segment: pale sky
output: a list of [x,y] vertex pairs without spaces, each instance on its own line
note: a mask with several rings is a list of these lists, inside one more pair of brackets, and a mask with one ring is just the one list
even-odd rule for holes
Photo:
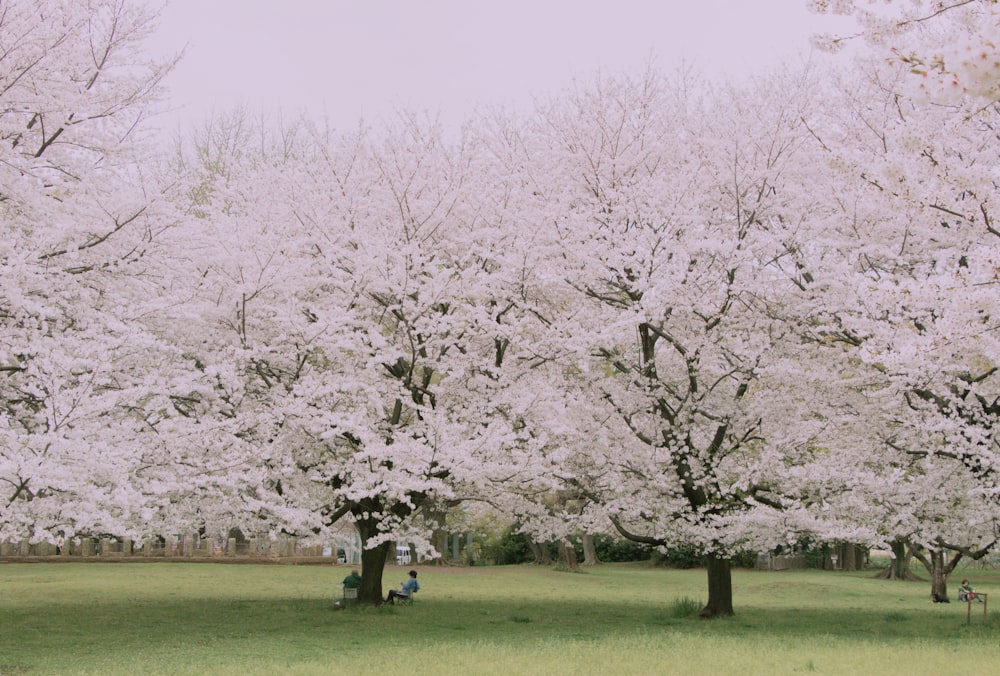
[[799,61],[810,57],[809,36],[814,32],[835,30],[843,24],[808,13],[804,0],[229,0],[170,0],[151,50],[161,53],[187,48],[186,56],[168,79],[171,105],[179,109],[160,121],[165,126],[185,125],[243,104],[250,109],[295,114],[303,110],[329,118],[337,128],[354,127],[361,118],[375,124],[403,107],[440,115],[447,124],[457,124],[481,105],[529,107],[533,96],[556,94],[576,80],[589,81],[598,70],[640,72],[649,60],[665,70],[685,61],[712,77],[723,75],[739,78],[787,60]]

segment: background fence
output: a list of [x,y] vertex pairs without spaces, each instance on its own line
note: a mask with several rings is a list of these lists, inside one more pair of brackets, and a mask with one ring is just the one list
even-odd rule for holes
[[48,557],[71,558],[90,558],[95,557],[120,558],[315,558],[352,564],[360,564],[360,539],[355,535],[347,534],[325,543],[304,545],[294,536],[279,536],[273,539],[265,535],[249,537],[244,539],[207,537],[195,534],[150,539],[138,543],[128,538],[104,537],[81,537],[60,546],[44,542],[31,544],[27,539],[16,542],[0,542],[0,558],[10,559]]

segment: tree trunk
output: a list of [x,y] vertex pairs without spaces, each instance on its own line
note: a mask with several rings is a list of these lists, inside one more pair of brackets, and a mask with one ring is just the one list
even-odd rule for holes
[[840,558],[840,568],[844,571],[854,571],[858,570],[858,562],[857,549],[855,545],[851,543],[843,543],[841,547]]
[[906,544],[903,540],[896,540],[891,543],[891,549],[894,556],[891,562],[889,579],[896,580],[906,580],[909,573],[909,565],[910,559]]
[[946,567],[944,558],[945,554],[943,550],[939,549],[930,550],[932,585],[931,595],[938,602],[949,602],[947,584],[949,571]]
[[387,558],[394,546],[392,542],[384,542],[373,548],[367,548],[367,542],[378,534],[377,524],[370,520],[358,520],[356,523],[361,542],[361,584],[358,594],[358,603],[379,605],[383,602],[382,579]]
[[824,544],[821,549],[822,561],[820,568],[823,570],[834,570],[836,566],[834,564],[833,559],[833,555],[837,550],[835,546],[833,548],[831,552],[831,545]]
[[571,542],[566,539],[560,539],[558,542],[559,556],[560,560],[566,567],[569,571],[577,571],[579,567],[575,548]]
[[383,595],[382,580],[385,564],[392,546],[392,542],[385,542],[372,549],[362,549],[361,556],[361,570],[362,580],[358,596],[358,602],[378,605],[383,602]]
[[891,544],[891,549],[893,554],[893,558],[887,568],[875,575],[876,578],[907,581],[914,581],[919,579],[910,569],[909,565],[910,557],[910,553],[905,540],[894,540]]
[[534,563],[540,565],[551,565],[552,561],[547,542],[538,542],[529,537],[527,540],[529,547],[535,559]]
[[838,556],[838,565],[841,570],[846,571],[856,571],[861,570],[865,567],[866,561],[866,550],[863,546],[852,543],[839,543],[834,550]]
[[852,544],[851,546],[855,553],[855,562],[856,566],[855,570],[859,571],[867,569],[869,564],[869,557],[870,551],[868,547],[860,544]]
[[925,550],[921,548],[914,550],[914,554],[930,574],[932,582],[931,597],[935,602],[949,602],[947,586],[948,578],[964,555],[961,551],[953,551],[951,561],[947,560],[947,551],[943,546],[935,549],[929,548]]
[[708,602],[704,609],[699,613],[702,618],[714,618],[734,615],[732,597],[731,564],[729,559],[721,558],[714,554],[709,554],[707,558],[708,590]]
[[438,553],[438,557],[432,560],[433,565],[447,565],[448,533],[445,528],[447,511],[446,510],[435,507],[424,506],[423,511],[425,521],[433,527],[431,538],[431,544]]
[[593,535],[585,533],[582,537],[582,540],[584,557],[583,566],[593,566],[600,563],[596,550],[594,539]]

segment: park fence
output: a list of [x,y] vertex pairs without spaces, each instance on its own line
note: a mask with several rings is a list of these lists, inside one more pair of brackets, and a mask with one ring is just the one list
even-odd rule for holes
[[116,558],[157,559],[316,559],[349,564],[359,564],[361,555],[360,541],[356,535],[347,534],[325,543],[317,544],[305,544],[293,536],[279,536],[272,538],[264,534],[247,538],[216,538],[190,534],[151,539],[136,543],[128,538],[106,537],[80,537],[58,546],[47,542],[32,543],[27,539],[16,542],[0,542],[0,558],[7,560],[44,558],[69,559]]
[[758,554],[755,564],[755,568],[759,570],[767,570],[776,571],[806,568],[808,564],[807,559],[804,555],[799,554],[780,555],[766,552]]

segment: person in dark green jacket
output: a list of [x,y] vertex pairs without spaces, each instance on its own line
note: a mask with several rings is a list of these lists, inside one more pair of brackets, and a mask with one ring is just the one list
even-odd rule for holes
[[361,578],[357,570],[353,569],[349,575],[343,579],[342,585],[344,589],[358,589],[361,585]]
[[[346,577],[345,577],[341,585],[344,592],[343,596],[335,605],[336,608],[342,608],[346,606],[349,601],[347,598],[347,590],[351,589],[356,590],[360,588],[361,584],[361,578],[357,570],[355,569]],[[357,596],[356,591],[351,597],[350,602],[356,601]]]
[[967,579],[963,579],[959,588],[959,600],[962,602],[969,602],[974,599],[983,604],[983,601],[971,586]]

